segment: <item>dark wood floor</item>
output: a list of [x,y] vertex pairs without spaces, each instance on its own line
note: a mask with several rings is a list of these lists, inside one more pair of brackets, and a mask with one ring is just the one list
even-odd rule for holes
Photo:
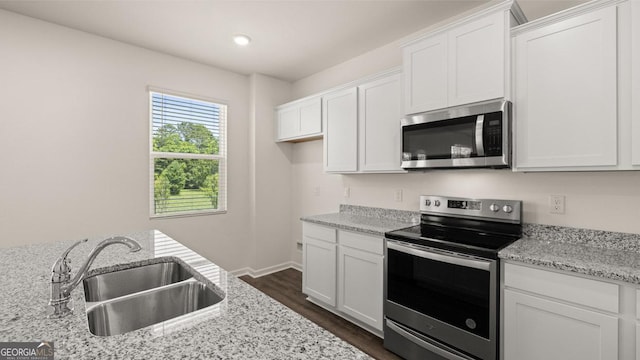
[[302,273],[294,269],[288,269],[255,279],[249,276],[242,276],[241,279],[285,305],[310,320],[373,357],[382,360],[388,359],[393,360],[401,358],[383,348],[382,339],[340,317],[313,304],[306,300],[306,296],[302,292]]

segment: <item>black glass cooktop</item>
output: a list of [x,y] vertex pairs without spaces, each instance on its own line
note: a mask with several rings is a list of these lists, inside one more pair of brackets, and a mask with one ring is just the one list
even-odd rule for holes
[[497,258],[498,251],[507,246],[521,237],[521,225],[461,219],[436,216],[423,216],[422,224],[386,233],[386,238],[410,242],[415,244],[486,257]]

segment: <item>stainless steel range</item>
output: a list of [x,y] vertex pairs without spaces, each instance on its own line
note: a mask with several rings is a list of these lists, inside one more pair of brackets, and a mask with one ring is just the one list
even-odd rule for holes
[[436,360],[498,360],[499,288],[499,266],[498,251],[521,237],[522,229],[522,202],[510,200],[472,199],[437,196],[420,196],[421,225],[385,233],[384,324],[384,347],[407,359]]

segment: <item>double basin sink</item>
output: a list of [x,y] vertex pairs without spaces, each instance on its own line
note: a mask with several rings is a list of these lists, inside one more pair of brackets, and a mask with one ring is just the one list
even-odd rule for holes
[[117,335],[156,324],[190,313],[207,308],[220,302],[224,297],[203,282],[195,279],[193,270],[174,260],[167,258],[159,262],[91,276],[83,280],[89,329],[92,334],[100,336]]

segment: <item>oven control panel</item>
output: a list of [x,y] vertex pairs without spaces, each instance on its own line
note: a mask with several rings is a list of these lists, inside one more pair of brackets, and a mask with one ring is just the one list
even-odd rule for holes
[[429,195],[422,195],[420,198],[420,212],[428,214],[445,215],[482,218],[489,220],[521,223],[522,205],[522,201],[518,200],[480,199],[461,198]]

